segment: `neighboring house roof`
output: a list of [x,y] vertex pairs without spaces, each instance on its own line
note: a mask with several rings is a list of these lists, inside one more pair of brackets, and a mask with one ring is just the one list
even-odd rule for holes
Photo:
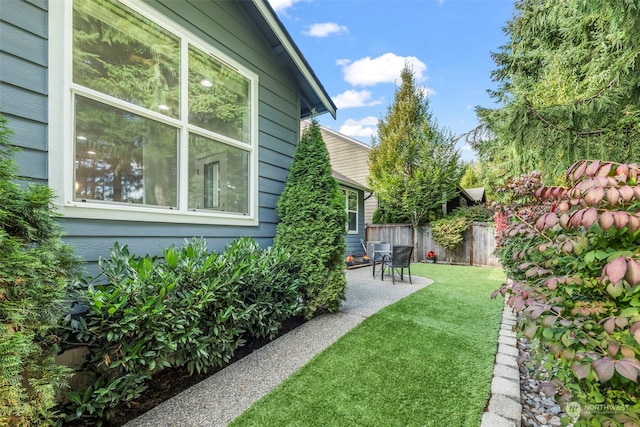
[[358,190],[367,191],[372,191],[365,186],[350,178],[332,169],[332,175],[338,182],[342,184]]
[[480,204],[485,203],[486,201],[485,188],[483,187],[479,187],[475,188],[471,188],[461,189],[468,195],[471,200],[475,201],[475,203]]
[[280,59],[295,77],[301,88],[300,100],[301,104],[301,118],[306,118],[316,114],[329,112],[335,120],[337,108],[310,66],[271,6],[265,0],[239,1],[272,48],[272,52]]

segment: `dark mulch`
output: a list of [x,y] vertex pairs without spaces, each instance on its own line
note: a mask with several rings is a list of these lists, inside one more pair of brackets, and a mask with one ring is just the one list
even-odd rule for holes
[[[165,369],[155,374],[148,383],[149,386],[138,399],[130,402],[128,406],[123,404],[116,411],[116,418],[103,425],[112,427],[121,426],[158,405],[219,371],[229,365],[241,359],[272,341],[267,339],[249,339],[243,346],[237,349],[233,358],[227,363],[206,373],[196,374],[190,375],[186,367],[180,367]],[[279,332],[278,337],[296,328],[306,321],[301,315],[287,320]],[[86,420],[79,422],[74,422],[71,426],[94,426],[96,420]]]

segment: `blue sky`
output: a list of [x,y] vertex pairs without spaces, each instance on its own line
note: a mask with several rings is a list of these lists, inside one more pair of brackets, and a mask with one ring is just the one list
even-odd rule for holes
[[[478,126],[474,106],[492,107],[493,103],[486,90],[496,88],[489,75],[496,67],[490,55],[507,41],[502,29],[512,17],[514,9],[512,0],[268,0],[287,29],[338,108],[336,121],[328,113],[319,117],[320,124],[368,144],[378,119],[384,117],[400,82],[400,72],[407,61],[412,65],[416,82],[428,92],[432,112],[439,125],[448,128],[457,136]],[[474,159],[473,152],[460,141],[459,147],[463,160]]]

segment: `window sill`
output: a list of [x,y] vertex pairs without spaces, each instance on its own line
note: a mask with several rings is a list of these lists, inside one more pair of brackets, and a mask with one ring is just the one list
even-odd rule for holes
[[259,226],[258,218],[247,215],[201,212],[187,212],[168,209],[159,209],[139,207],[131,208],[126,206],[102,205],[86,205],[79,206],[73,202],[66,206],[58,206],[58,212],[65,218],[96,219],[135,222],[146,222],[188,224],[217,225],[244,226]]

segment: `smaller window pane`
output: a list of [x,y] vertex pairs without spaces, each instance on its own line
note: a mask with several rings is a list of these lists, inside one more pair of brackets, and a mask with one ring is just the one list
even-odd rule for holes
[[179,73],[180,43],[178,38],[141,15],[113,0],[73,0],[73,81],[78,84],[174,118],[179,117]]
[[352,211],[357,211],[357,194],[354,192],[348,191],[347,194],[348,209]]
[[219,185],[219,160],[214,162],[204,163],[203,169],[204,173],[204,208],[219,208],[219,194],[220,190]]
[[348,231],[357,231],[357,213],[355,212],[349,212],[348,215]]
[[206,209],[243,214],[248,214],[249,206],[249,155],[247,151],[200,136],[191,134],[189,140],[189,209],[196,210]]
[[236,71],[210,55],[190,45],[189,54],[189,122],[194,125],[239,141],[250,143],[250,81]]
[[171,207],[177,207],[177,150],[178,133],[176,128],[150,120],[141,116],[76,95],[75,103],[75,200],[86,201],[99,201]]
[[357,232],[358,226],[358,212],[358,197],[356,192],[349,190],[345,189],[346,209],[347,217],[347,221],[346,228],[348,232]]

